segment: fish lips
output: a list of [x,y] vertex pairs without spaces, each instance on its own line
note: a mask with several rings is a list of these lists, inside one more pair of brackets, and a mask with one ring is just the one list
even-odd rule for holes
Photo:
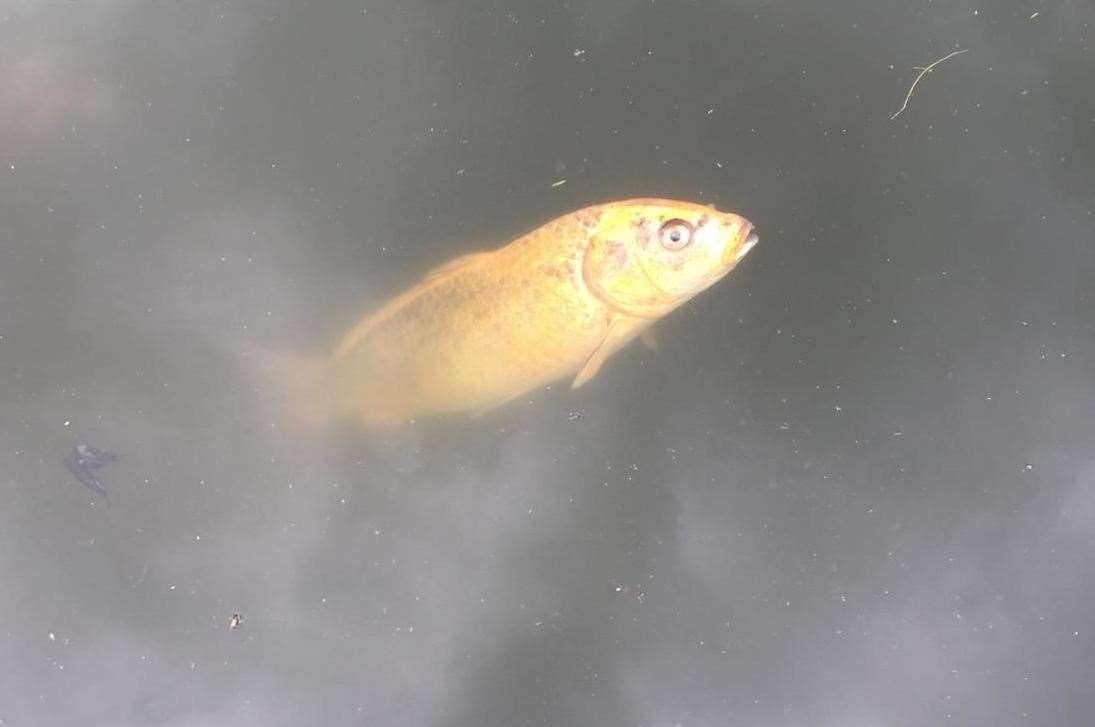
[[751,224],[748,224],[746,229],[748,230],[743,241],[739,245],[732,247],[728,247],[724,253],[723,260],[725,265],[732,267],[738,263],[759,241],[759,237]]

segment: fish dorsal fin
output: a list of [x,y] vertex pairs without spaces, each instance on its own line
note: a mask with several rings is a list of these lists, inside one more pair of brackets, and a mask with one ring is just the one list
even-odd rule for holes
[[457,257],[442,264],[426,273],[422,278],[421,283],[431,282],[436,279],[444,277],[458,270],[463,269],[483,260],[485,258],[490,256],[491,252],[474,252]]
[[587,360],[585,364],[572,382],[572,389],[578,388],[586,383],[596,375],[603,364],[608,358],[642,332],[651,324],[651,320],[627,316],[616,316],[610,322],[604,338]]
[[356,325],[342,338],[335,351],[335,356],[340,357],[352,350],[377,326],[390,318],[414,300],[425,290],[456,272],[480,261],[491,254],[487,252],[477,252],[455,258],[429,271],[412,287],[396,297],[371,314],[367,316]]

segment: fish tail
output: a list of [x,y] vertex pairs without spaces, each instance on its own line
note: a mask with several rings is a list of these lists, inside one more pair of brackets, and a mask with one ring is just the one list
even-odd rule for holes
[[293,435],[301,435],[320,432],[331,424],[337,413],[332,360],[328,357],[276,352],[257,348],[248,354],[252,368],[257,370],[260,394],[264,394],[263,399],[272,404],[276,410],[273,419],[275,425]]

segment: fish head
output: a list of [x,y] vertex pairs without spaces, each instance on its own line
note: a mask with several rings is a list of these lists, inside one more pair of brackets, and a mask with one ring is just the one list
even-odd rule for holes
[[740,215],[718,211],[707,205],[661,199],[637,199],[599,205],[588,217],[592,227],[583,263],[583,276],[589,289],[605,302],[622,312],[646,318],[660,317],[712,285],[730,272],[758,240],[752,224]]

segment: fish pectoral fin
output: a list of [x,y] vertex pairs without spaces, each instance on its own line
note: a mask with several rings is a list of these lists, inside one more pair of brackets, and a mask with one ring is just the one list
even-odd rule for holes
[[604,338],[598,346],[592,353],[585,364],[572,382],[572,389],[579,388],[593,378],[607,359],[636,336],[650,321],[620,316],[612,319]]
[[652,328],[648,328],[640,334],[640,341],[649,349],[656,352],[658,348],[658,341],[657,336]]
[[577,389],[593,378],[599,370],[604,361],[608,358],[603,352],[604,348],[603,343],[591,356],[572,382],[571,389]]

